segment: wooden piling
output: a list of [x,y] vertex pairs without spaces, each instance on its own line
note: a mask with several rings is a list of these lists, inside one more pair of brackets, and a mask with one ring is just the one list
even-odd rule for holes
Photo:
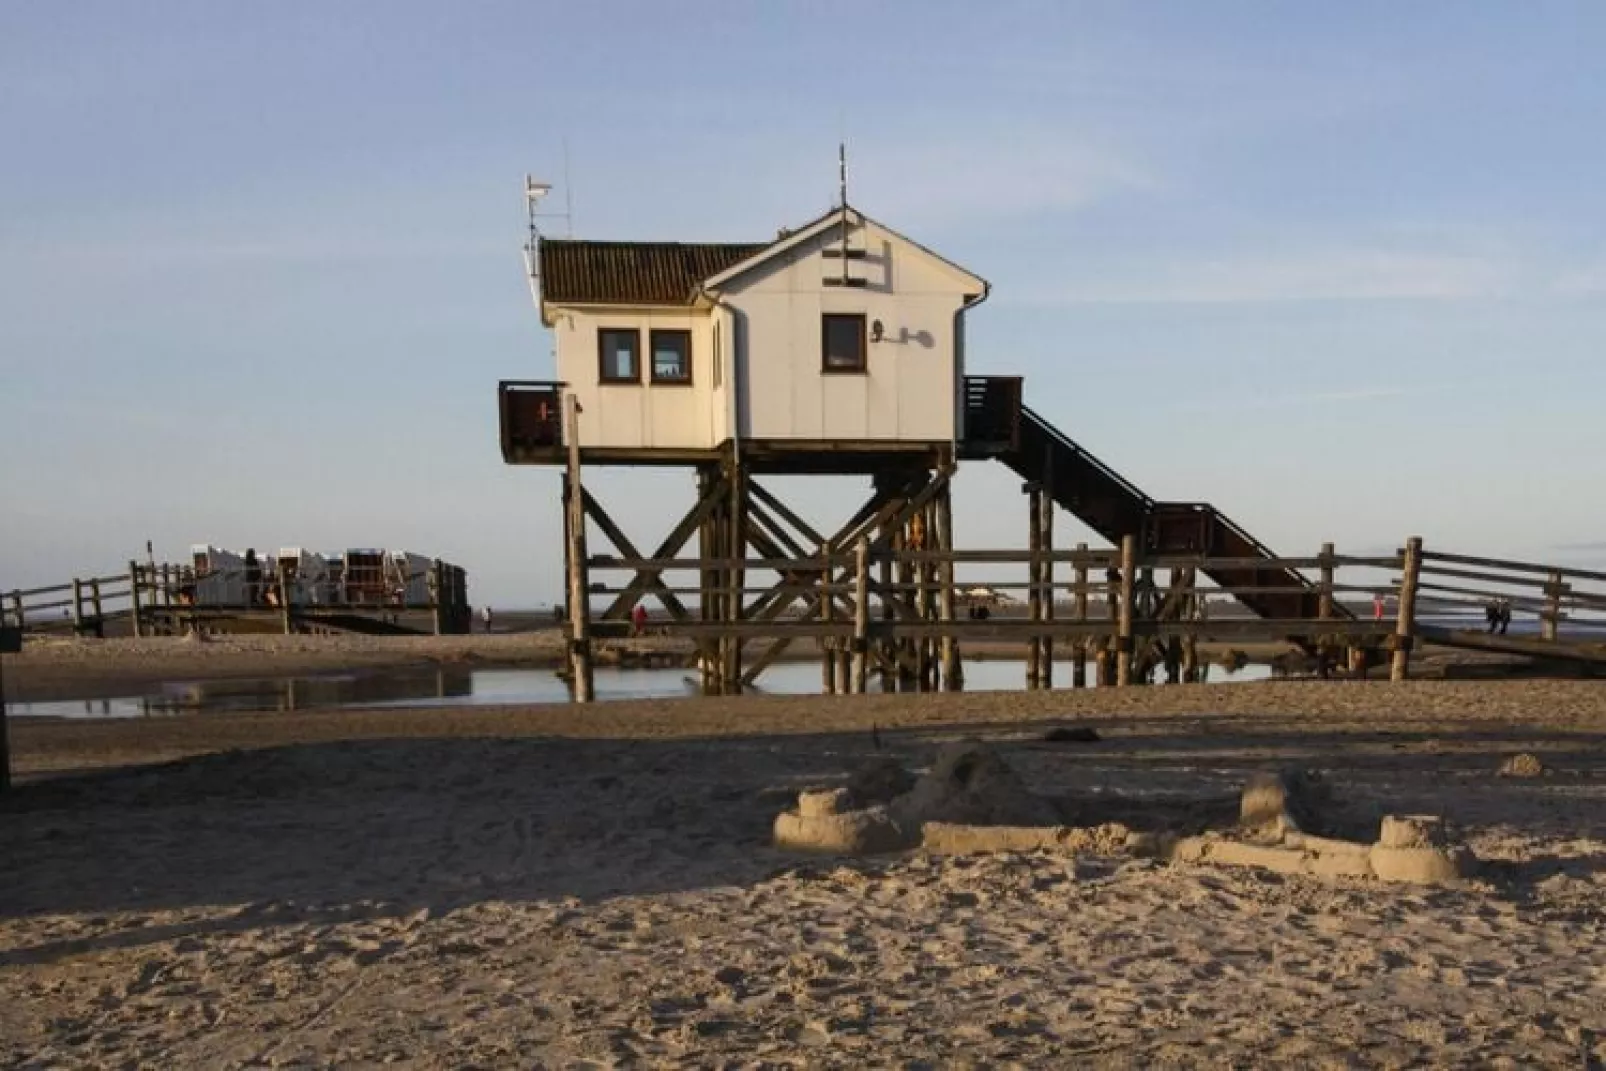
[[83,604],[84,600],[83,581],[75,577],[71,582],[71,616],[74,633],[81,634],[84,627],[84,619]]
[[136,638],[141,638],[143,634],[142,627],[142,610],[140,588],[140,567],[136,560],[128,560],[130,602],[130,614],[132,629],[132,635]]
[[1033,626],[1028,637],[1025,672],[1027,690],[1037,690],[1041,683],[1040,671],[1041,637],[1038,627],[1042,619],[1040,582],[1041,578],[1041,540],[1042,534],[1040,489],[1036,484],[1028,484],[1026,488],[1028,496],[1028,560],[1027,617]]
[[1121,545],[1121,569],[1119,606],[1117,628],[1116,683],[1120,687],[1130,686],[1134,646],[1134,635],[1133,592],[1136,567],[1136,535],[1129,534],[1123,537]]
[[[1045,480],[1045,486],[1040,492],[1041,503],[1039,514],[1041,523],[1040,558],[1042,593],[1040,599],[1041,620],[1051,626],[1055,618],[1055,605],[1054,582],[1055,564],[1053,559],[1054,539],[1054,505]],[[1051,632],[1040,639],[1039,670],[1040,689],[1047,690],[1053,689],[1054,667],[1054,644]]]
[[[1074,618],[1079,623],[1086,622],[1088,615],[1088,572],[1086,562],[1083,557],[1088,549],[1086,542],[1079,542],[1075,547],[1078,557],[1074,566],[1073,580],[1074,590]],[[1087,684],[1086,674],[1087,664],[1087,637],[1082,637],[1075,641],[1073,646],[1072,683],[1073,688],[1085,688]]]
[[[731,563],[724,576],[726,587],[725,620],[734,625],[739,624],[743,618],[745,571],[742,563],[747,554],[747,533],[746,476],[740,457],[733,457],[730,466],[730,497],[728,511],[725,556]],[[744,638],[733,628],[727,636],[727,647],[722,666],[723,674],[722,694],[740,694]]]
[[864,694],[867,689],[869,565],[869,548],[867,539],[861,538],[856,546],[855,569],[855,607],[853,645],[853,664],[852,691],[857,694]]
[[1398,598],[1398,611],[1390,677],[1391,681],[1402,681],[1407,680],[1411,649],[1414,643],[1415,607],[1422,561],[1422,538],[1413,536],[1407,541],[1402,566],[1402,580]]
[[566,489],[568,493],[567,511],[569,520],[568,543],[568,591],[570,664],[575,701],[589,704],[594,698],[594,684],[589,629],[588,567],[586,545],[586,520],[583,502],[578,425],[578,401],[573,394],[564,394],[565,420],[564,436],[567,446]]
[[89,580],[91,605],[93,616],[94,628],[96,635],[103,636],[104,632],[104,617],[100,578],[96,577]]
[[[822,544],[820,552],[826,567],[820,571],[820,598],[817,611],[822,624],[831,625],[834,617],[833,569],[831,562],[832,547],[829,540]],[[822,653],[822,689],[827,694],[836,694],[836,638],[828,635],[820,637],[820,645]]]
[[[938,548],[945,553],[939,564],[939,615],[945,625],[951,625],[955,618],[954,568],[951,556],[953,549],[951,496],[949,487],[945,486],[936,499],[936,539]],[[959,672],[959,651],[957,640],[946,630],[940,641],[942,688],[947,691],[957,691]]]

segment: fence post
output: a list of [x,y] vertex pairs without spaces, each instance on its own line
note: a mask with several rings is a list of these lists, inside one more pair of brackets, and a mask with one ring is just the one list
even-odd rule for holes
[[1334,600],[1335,544],[1331,542],[1322,543],[1320,554],[1320,588],[1318,610],[1318,617],[1324,620],[1333,618]]
[[71,581],[72,589],[72,622],[75,635],[82,633],[84,620],[83,607],[83,583],[81,579],[75,578]]
[[1122,687],[1130,685],[1132,662],[1134,650],[1133,623],[1133,595],[1136,566],[1136,536],[1129,534],[1122,538],[1121,552],[1120,598],[1118,618],[1116,685]]
[[426,583],[431,610],[433,633],[438,636],[444,632],[445,589],[441,559],[433,559],[430,565],[426,577]]
[[855,570],[855,607],[852,661],[853,674],[851,690],[857,694],[865,693],[867,685],[868,637],[869,552],[868,540],[862,536],[856,547]]
[[1402,580],[1398,598],[1399,603],[1390,681],[1403,681],[1407,679],[1411,650],[1414,643],[1415,606],[1421,566],[1422,538],[1413,536],[1407,540],[1402,565]]
[[11,612],[16,625],[19,629],[25,627],[25,614],[22,595],[20,589],[14,589],[9,596],[12,605]]
[[97,577],[90,580],[90,595],[94,621],[94,627],[97,635],[104,636],[104,623],[103,608],[100,579]]
[[284,560],[280,559],[276,563],[276,579],[282,630],[285,635],[292,635],[293,628],[290,593]]
[[1549,575],[1545,588],[1546,600],[1546,608],[1541,614],[1541,640],[1556,641],[1559,635],[1559,625],[1561,618],[1561,603],[1565,588],[1564,580],[1561,572],[1553,571]]
[[[1319,557],[1320,567],[1318,606],[1318,617],[1324,621],[1334,617],[1335,577],[1335,543],[1326,542],[1321,545]],[[1319,676],[1328,677],[1328,669],[1335,645],[1330,645],[1328,636],[1324,635],[1317,638],[1317,652]]]
[[[11,788],[11,767],[9,737],[8,712],[4,692],[3,671],[0,671],[0,795],[6,794]],[[4,640],[0,640],[0,663],[3,663],[5,657],[4,650],[6,645]],[[0,622],[0,629],[6,627]]]
[[131,610],[132,633],[135,638],[142,638],[142,612],[140,586],[140,579],[141,571],[138,562],[134,560],[129,560],[129,587]]

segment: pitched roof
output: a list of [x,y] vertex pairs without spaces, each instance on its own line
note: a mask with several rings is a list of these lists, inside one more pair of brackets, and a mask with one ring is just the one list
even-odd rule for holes
[[542,238],[539,249],[542,301],[561,304],[692,305],[701,282],[769,247],[770,243],[704,244],[558,240]]

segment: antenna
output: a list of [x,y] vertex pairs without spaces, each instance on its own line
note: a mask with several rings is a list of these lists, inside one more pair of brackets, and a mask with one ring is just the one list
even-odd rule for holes
[[[539,246],[541,235],[539,220],[547,218],[564,218],[566,234],[572,233],[572,217],[569,211],[562,213],[542,213],[539,207],[542,200],[550,194],[552,187],[550,183],[538,180],[526,173],[524,193],[527,213],[527,238],[524,248],[526,271],[533,301],[540,307],[539,276]],[[567,161],[565,167],[567,173]]]
[[839,142],[839,206],[845,209],[848,205],[847,194],[847,163],[845,142]]
[[538,251],[540,238],[539,220],[542,216],[538,208],[540,201],[550,193],[551,184],[535,180],[528,172],[525,177],[524,195],[527,213],[527,240],[524,246],[526,271],[532,299],[539,309],[540,304]]

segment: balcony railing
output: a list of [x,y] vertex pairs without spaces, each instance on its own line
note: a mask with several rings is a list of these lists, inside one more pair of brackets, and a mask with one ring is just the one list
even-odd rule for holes
[[535,459],[535,455],[546,454],[563,445],[562,424],[562,383],[550,381],[501,381],[498,387],[501,447],[505,463],[516,463]]

